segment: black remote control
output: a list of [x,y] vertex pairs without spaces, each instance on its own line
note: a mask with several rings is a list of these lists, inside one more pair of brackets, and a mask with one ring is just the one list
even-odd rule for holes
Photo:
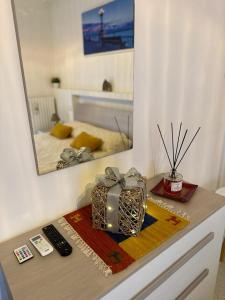
[[42,229],[45,234],[51,243],[54,247],[60,254],[62,256],[67,256],[71,254],[72,252],[72,248],[68,242],[65,239],[59,232],[52,223],[49,225],[43,228]]

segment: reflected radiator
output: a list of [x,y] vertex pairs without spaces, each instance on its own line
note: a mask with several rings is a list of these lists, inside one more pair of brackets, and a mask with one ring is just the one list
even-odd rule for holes
[[33,131],[36,135],[39,131],[49,131],[49,130],[52,126],[51,118],[52,114],[56,111],[55,102],[54,96],[39,96],[35,97],[29,97],[29,102],[31,117],[33,129]]

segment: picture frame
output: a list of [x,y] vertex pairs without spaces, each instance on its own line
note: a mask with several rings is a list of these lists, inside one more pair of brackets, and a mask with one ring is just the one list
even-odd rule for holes
[[119,50],[130,49],[134,48],[134,0],[116,0],[88,11],[82,13],[82,25],[83,37],[84,55],[113,51]]

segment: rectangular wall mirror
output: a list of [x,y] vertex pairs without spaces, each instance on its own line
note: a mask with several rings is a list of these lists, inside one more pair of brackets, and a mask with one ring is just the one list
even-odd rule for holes
[[99,0],[12,0],[13,9],[26,97],[38,174],[43,174],[89,161],[131,149],[133,144],[133,76],[134,48],[134,0],[117,0],[113,1]]

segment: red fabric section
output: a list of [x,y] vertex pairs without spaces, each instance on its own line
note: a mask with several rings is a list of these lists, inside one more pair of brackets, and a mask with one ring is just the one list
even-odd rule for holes
[[92,227],[91,214],[92,216],[91,208],[91,204],[85,207],[73,212],[66,215],[64,217],[67,221],[75,230],[80,236],[94,251],[111,269],[113,274],[123,270],[132,263],[134,262],[134,259],[127,254],[120,246],[103,231],[94,229]]

